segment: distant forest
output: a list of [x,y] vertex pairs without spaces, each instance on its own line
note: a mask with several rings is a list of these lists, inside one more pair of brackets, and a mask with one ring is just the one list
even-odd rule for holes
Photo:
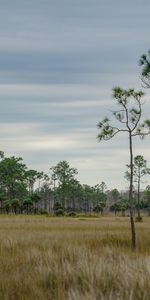
[[[115,188],[109,191],[104,181],[92,187],[85,184],[82,185],[76,178],[78,172],[76,168],[72,168],[67,161],[60,161],[57,165],[50,168],[50,176],[41,172],[27,168],[21,157],[5,157],[2,151],[0,153],[1,157],[0,164],[0,212],[8,214],[10,213],[17,214],[49,214],[74,216],[79,213],[93,214],[97,215],[102,214],[106,211],[110,211],[124,216],[129,209],[128,198],[128,192],[120,192]],[[139,208],[150,214],[150,186],[147,186],[146,190],[142,192],[135,190],[134,195],[134,205],[135,213]],[[128,180],[128,169],[125,174],[126,180]],[[145,172],[145,165],[144,168],[141,168],[141,172]],[[135,181],[138,178],[135,172]],[[147,172],[149,172],[149,168],[146,168]]]

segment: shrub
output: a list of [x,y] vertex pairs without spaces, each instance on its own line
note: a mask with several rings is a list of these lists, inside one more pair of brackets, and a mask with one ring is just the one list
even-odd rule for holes
[[63,209],[61,208],[57,210],[56,209],[55,214],[57,216],[64,216],[65,213]]
[[77,216],[76,212],[72,211],[71,211],[67,213],[67,216],[73,217]]
[[38,210],[38,214],[44,215],[48,215],[48,213],[46,209],[41,208]]

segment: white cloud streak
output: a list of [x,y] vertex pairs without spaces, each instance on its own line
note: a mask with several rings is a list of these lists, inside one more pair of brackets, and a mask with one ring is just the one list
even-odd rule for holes
[[[1,40],[0,49],[0,135],[1,149],[5,151],[7,155],[23,156],[26,162],[30,167],[48,172],[49,167],[64,159],[79,170],[79,178],[82,182],[94,185],[103,180],[111,187],[123,188],[126,184],[124,180],[125,165],[128,161],[128,139],[122,135],[109,142],[98,143],[96,138],[98,131],[96,127],[97,122],[106,115],[110,115],[113,108],[113,102],[111,96],[111,90],[113,86],[120,85],[125,88],[132,87],[141,88],[140,73],[138,62],[140,55],[149,49],[150,4],[148,0],[143,2],[139,0],[122,2],[118,0],[110,1],[100,0],[54,0],[36,0],[30,1],[16,0],[12,1],[6,0],[1,2],[0,19],[0,36]],[[149,137],[141,142],[136,139],[134,143],[134,154],[143,154],[148,161],[150,161],[149,146],[150,146]],[[148,100],[144,108],[144,116],[149,118],[150,105]],[[150,95],[147,90],[145,99],[149,99]]]

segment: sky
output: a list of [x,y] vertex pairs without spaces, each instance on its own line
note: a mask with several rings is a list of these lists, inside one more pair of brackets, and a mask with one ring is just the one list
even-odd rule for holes
[[[124,177],[126,165],[129,161],[128,140],[125,134],[118,135],[110,141],[98,143],[97,138],[98,131],[97,123],[107,115],[111,115],[111,110],[116,108],[112,95],[112,87],[117,86],[128,88],[142,89],[140,77],[140,68],[138,63],[140,56],[150,48],[150,0],[144,0],[51,0],[0,0],[0,145],[0,149],[4,151],[6,156],[21,156],[29,168],[50,174],[49,169],[60,161],[67,160],[71,167],[76,167],[79,172],[77,178],[81,183],[95,185],[104,181],[109,189],[115,188],[125,189],[129,186]],[[134,155],[143,154],[150,166],[150,136],[141,141],[135,138],[134,145]],[[143,107],[144,117],[148,119],[150,110],[150,91],[145,89],[145,103]],[[149,185],[148,176],[142,185]]]

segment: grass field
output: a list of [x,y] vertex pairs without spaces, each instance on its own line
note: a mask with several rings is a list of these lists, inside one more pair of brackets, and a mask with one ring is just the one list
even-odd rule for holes
[[130,248],[130,227],[129,218],[123,217],[77,218],[58,218],[26,216],[0,216],[0,300],[101,300],[99,299],[117,300],[121,299],[130,300],[134,299],[145,300],[150,299],[150,219],[145,217],[143,223],[136,223],[137,233],[137,240],[138,246],[136,252],[132,252]]

